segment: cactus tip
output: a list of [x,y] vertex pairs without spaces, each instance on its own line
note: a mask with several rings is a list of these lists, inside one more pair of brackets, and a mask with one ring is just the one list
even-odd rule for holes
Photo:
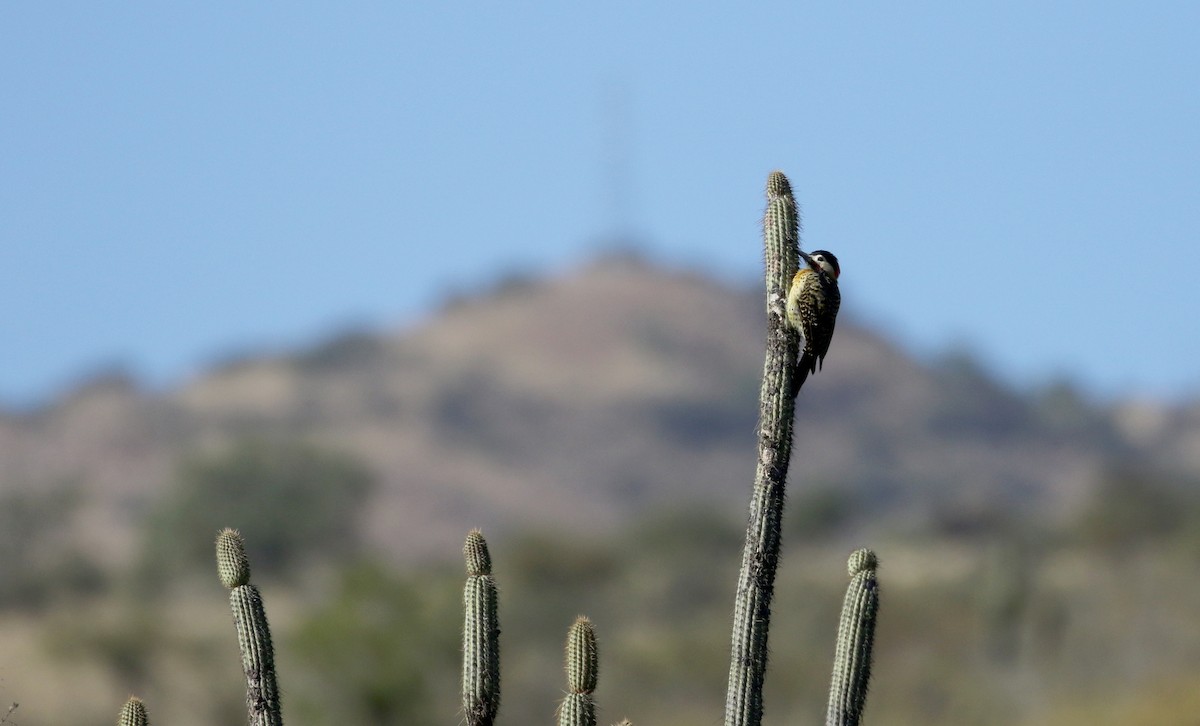
[[568,680],[568,689],[570,693],[591,694],[597,686],[598,665],[598,654],[595,627],[588,617],[580,614],[569,629],[566,652],[566,669]]
[[226,588],[230,589],[247,584],[250,577],[250,568],[248,558],[246,554],[244,538],[236,529],[226,528],[219,532],[216,541],[216,553],[219,579]]
[[791,186],[789,181],[785,174],[781,171],[776,170],[771,172],[769,176],[766,190],[768,198],[776,198],[786,196],[791,194]]
[[149,721],[144,703],[140,698],[131,695],[123,706],[119,717],[118,726],[148,726]]
[[480,529],[473,529],[468,533],[463,550],[468,575],[473,576],[490,575],[492,568],[490,556],[486,541]]
[[872,550],[865,548],[860,548],[852,553],[848,559],[847,566],[848,574],[852,577],[858,573],[877,569],[878,563],[876,555]]

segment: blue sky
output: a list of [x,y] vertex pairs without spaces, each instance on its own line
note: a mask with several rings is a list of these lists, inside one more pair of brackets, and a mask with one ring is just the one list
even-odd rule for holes
[[758,223],[766,174],[777,167],[789,174],[803,207],[806,248],[832,248],[842,261],[846,309],[919,354],[967,347],[1008,380],[1024,387],[1067,376],[1097,395],[1175,398],[1200,395],[1200,4],[1194,3],[590,3],[210,3],[0,3],[0,310],[0,403],[29,406],[97,367],[119,363],[158,387],[187,378],[229,350],[304,344],[346,325],[390,325],[421,318],[443,297],[515,271],[560,271],[591,257],[616,235],[632,237],[652,259],[708,270],[734,283],[756,280],[760,266]]

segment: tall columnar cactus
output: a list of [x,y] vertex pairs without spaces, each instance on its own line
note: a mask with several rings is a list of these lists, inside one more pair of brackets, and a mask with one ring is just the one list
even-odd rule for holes
[[271,636],[261,596],[257,588],[249,583],[250,569],[243,536],[235,530],[227,528],[219,533],[216,542],[218,573],[221,583],[231,591],[230,599],[247,685],[247,707],[250,726],[282,726],[279,692],[277,685]]
[[464,609],[462,694],[464,715],[468,726],[491,726],[496,716],[500,699],[499,635],[497,588],[493,577],[490,555],[482,533],[476,529],[468,534],[464,547],[467,576],[463,597]]
[[118,722],[118,726],[148,726],[149,722],[146,709],[144,703],[137,697],[131,696],[122,707]]
[[760,402],[757,469],[735,602],[731,658],[724,726],[759,726],[762,714],[762,691],[767,659],[767,640],[772,593],[780,548],[780,533],[786,475],[790,461],[794,407],[790,393],[797,367],[798,335],[786,324],[786,299],[789,283],[797,268],[800,223],[796,204],[787,178],[778,170],[770,175],[766,190],[767,206],[763,222],[766,274],[767,342]]
[[594,701],[592,695],[596,687],[598,678],[598,658],[595,629],[591,621],[586,616],[579,616],[571,626],[566,645],[565,662],[568,690],[558,710],[558,726],[595,726],[596,722]]
[[879,603],[876,575],[877,557],[870,549],[858,549],[848,559],[848,571],[851,578],[845,597],[839,629],[826,723],[827,726],[858,726],[865,703],[870,674],[873,639]]

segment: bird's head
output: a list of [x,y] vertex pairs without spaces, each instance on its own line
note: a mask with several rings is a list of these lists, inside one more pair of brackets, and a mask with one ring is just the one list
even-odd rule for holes
[[840,267],[836,256],[831,252],[824,250],[815,250],[811,254],[801,251],[800,253],[803,259],[815,270],[822,271],[836,279],[840,276]]

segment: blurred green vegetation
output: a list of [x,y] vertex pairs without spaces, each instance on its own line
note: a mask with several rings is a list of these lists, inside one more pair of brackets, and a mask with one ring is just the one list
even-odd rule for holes
[[145,692],[154,681],[154,665],[162,651],[181,646],[165,624],[163,614],[146,601],[133,598],[122,598],[119,607],[89,608],[73,605],[57,613],[44,639],[47,649],[57,657],[64,659],[88,658],[98,662],[119,681],[126,683],[131,691]]
[[1181,482],[1175,478],[1150,470],[1122,467],[1104,473],[1087,506],[1083,508],[1075,525],[1075,534],[1087,546],[1110,555],[1127,552],[1140,546],[1170,540],[1196,549],[1200,554],[1200,482]]
[[[997,514],[988,527],[922,530],[872,528],[850,513],[863,507],[834,482],[796,490],[788,503],[782,565],[777,579],[766,694],[766,718],[819,720],[824,710],[848,551],[863,543],[880,551],[882,602],[868,722],[907,724],[1117,723],[1096,702],[1118,703],[1127,723],[1190,724],[1195,713],[1173,685],[1200,679],[1200,590],[1186,574],[1200,566],[1200,501],[1192,484],[1127,466],[1107,473],[1078,517],[1050,531]],[[239,519],[251,546],[273,543],[254,562],[256,573],[272,561],[279,572],[304,561],[306,576],[276,579],[263,590],[274,631],[287,722],[299,726],[336,723],[395,724],[439,723],[457,719],[463,570],[455,547],[443,563],[397,570],[344,543],[358,499],[335,504],[312,491],[354,479],[365,489],[370,479],[347,458],[301,445],[249,442],[215,455],[187,460],[173,508],[194,507],[206,517],[232,517],[203,496],[260,490],[241,505],[277,507],[303,521],[309,508],[342,507],[343,520],[308,525],[304,540],[286,540],[272,517]],[[488,534],[501,601],[502,718],[515,724],[548,719],[562,693],[562,641],[575,616],[587,613],[597,624],[601,654],[600,719],[671,725],[720,721],[727,673],[730,612],[744,533],[741,513],[686,507],[649,513],[607,538],[551,530]],[[239,712],[238,660],[224,598],[214,581],[166,595],[156,604],[126,602],[99,608],[86,599],[54,617],[47,644],[60,659],[92,659],[122,688],[155,692],[166,720],[185,724]],[[202,544],[192,556],[210,577],[212,526],[194,537]]]
[[316,558],[339,560],[360,553],[362,544],[358,517],[375,480],[366,465],[348,454],[300,441],[251,438],[238,441],[220,451],[187,456],[181,463],[172,489],[160,502],[147,521],[142,577],[149,580],[168,580],[183,574],[208,574],[212,570],[214,533],[226,526],[254,533],[246,541],[256,580],[284,575],[298,564]]
[[34,611],[57,599],[95,594],[105,587],[107,576],[71,539],[70,532],[80,501],[80,490],[67,482],[42,489],[0,492],[0,609],[17,608]]
[[435,723],[456,701],[461,621],[461,581],[448,572],[402,576],[375,563],[364,562],[345,569],[331,598],[314,609],[293,631],[285,646],[295,657],[297,670],[293,675],[288,722],[320,724],[346,723],[367,724]]

